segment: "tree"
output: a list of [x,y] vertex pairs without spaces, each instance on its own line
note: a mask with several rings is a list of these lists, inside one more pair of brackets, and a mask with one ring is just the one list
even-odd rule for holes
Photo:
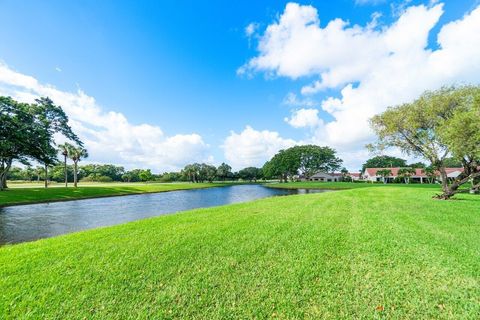
[[146,169],[148,170],[141,170],[141,173],[140,171],[139,176],[140,180],[144,182],[151,181],[153,176],[150,169]]
[[231,166],[225,163],[222,163],[217,169],[217,176],[223,181],[224,181],[229,177],[230,177],[232,173],[231,169],[232,170]]
[[298,161],[298,170],[307,180],[314,174],[320,171],[329,172],[333,172],[339,169],[341,164],[343,161],[336,156],[336,151],[328,146],[322,147],[314,145],[304,145],[302,146],[295,146],[287,150],[287,152],[293,152],[293,157],[297,157],[296,161]]
[[342,181],[347,182],[349,182],[353,181],[352,177],[349,175],[349,171],[344,167],[343,167],[340,172],[341,172],[342,176]]
[[202,163],[200,167],[200,179],[203,183],[203,181],[213,182],[214,181],[217,175],[217,169],[215,166]]
[[78,179],[78,162],[82,159],[87,158],[88,156],[88,152],[85,148],[72,146],[69,149],[68,154],[70,158],[73,162],[74,164],[74,168],[73,172],[74,174],[74,187],[77,187]]
[[410,177],[415,174],[416,170],[410,167],[403,167],[405,168],[400,168],[398,172],[398,175],[404,179],[405,184],[409,184],[410,180]]
[[362,172],[365,172],[366,167],[367,168],[383,168],[402,167],[407,167],[406,160],[399,158],[391,156],[386,155],[382,155],[380,156],[376,156],[372,158],[367,160],[362,166]]
[[388,183],[387,182],[387,178],[392,175],[392,173],[390,169],[382,169],[377,171],[377,174],[381,176],[384,184]]
[[292,179],[294,175],[298,174],[298,170],[299,166],[298,158],[292,151],[287,149],[288,150],[281,150],[273,156],[271,160],[265,163],[263,167],[263,172],[266,178],[277,178],[281,181],[287,182],[288,178]]
[[34,147],[33,143],[36,139],[29,127],[34,123],[33,115],[29,112],[31,107],[27,104],[19,103],[8,97],[0,97],[0,185],[0,190],[7,188],[7,176],[12,166],[13,161],[18,161],[24,164],[28,164],[28,159],[33,155]]
[[248,167],[243,169],[238,172],[238,175],[242,180],[255,181],[256,183],[257,179],[261,179],[263,175],[262,173],[262,169],[260,168],[252,167]]
[[463,166],[461,161],[452,157],[448,157],[444,159],[444,166],[448,168],[462,168]]
[[322,147],[314,145],[305,145],[301,146],[295,146],[285,150],[281,150],[269,161],[264,165],[263,170],[265,177],[277,178],[286,182],[288,178],[292,179],[296,175],[301,174],[307,179],[314,174],[320,171],[331,172],[340,169],[340,166],[343,161],[337,157],[335,150],[329,147]]
[[[384,112],[371,119],[371,125],[378,137],[378,141],[374,148],[382,150],[389,147],[394,147],[398,148],[407,154],[425,158],[430,162],[433,168],[439,172],[442,185],[442,194],[436,197],[440,199],[448,199],[459,192],[459,186],[480,176],[478,165],[480,143],[479,120],[480,87],[464,86],[462,87],[448,87],[433,91],[428,91],[413,102],[389,108]],[[457,159],[461,160],[464,171],[453,183],[449,184],[445,167],[445,161],[451,154]]]
[[436,178],[436,173],[434,168],[430,166],[423,169],[423,171],[427,177],[429,183],[434,183]]
[[409,164],[406,166],[412,168],[417,169],[425,168],[428,166],[425,163],[421,162],[417,162],[415,163]]
[[58,145],[59,150],[62,155],[63,155],[64,159],[64,173],[65,183],[65,187],[68,187],[68,176],[67,163],[68,153],[69,151],[72,147],[72,145],[66,142],[65,143]]

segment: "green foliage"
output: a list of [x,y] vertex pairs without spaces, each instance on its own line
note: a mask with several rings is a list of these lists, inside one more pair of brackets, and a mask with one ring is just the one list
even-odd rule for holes
[[141,170],[138,175],[141,181],[145,182],[150,181],[152,180],[153,176],[150,169],[146,169],[148,170]]
[[217,175],[220,180],[224,181],[230,177],[231,177],[232,173],[232,169],[231,166],[225,163],[222,163],[217,169]]
[[330,172],[340,169],[342,160],[336,157],[336,151],[329,147],[322,147],[314,145],[305,145],[301,146],[295,146],[285,150],[281,150],[270,160],[263,166],[263,172],[266,178],[278,178],[286,182],[288,178],[292,179],[296,175],[301,174],[308,178],[319,171]]
[[376,156],[372,158],[367,160],[362,166],[362,172],[365,172],[366,167],[367,168],[381,168],[402,167],[407,167],[406,160],[399,158],[391,156],[383,155],[379,156]]
[[252,167],[248,167],[239,171],[238,174],[239,178],[246,181],[256,181],[263,178],[263,173],[261,168]]
[[[432,200],[433,189],[407,186],[380,186],[376,187],[308,195],[270,198],[252,202],[180,213],[28,243],[0,248],[0,308],[3,319],[265,319],[273,318],[286,319],[477,319],[480,313],[479,284],[480,238],[478,234],[480,203],[478,196],[459,195],[462,201],[441,202]],[[74,189],[58,188],[65,191]]]
[[0,190],[6,189],[6,181],[7,175],[12,165],[13,161],[18,161],[27,165],[32,160],[42,164],[47,168],[57,162],[57,151],[54,138],[56,134],[62,135],[67,139],[81,145],[81,142],[73,132],[68,124],[68,118],[60,106],[56,106],[50,98],[41,98],[36,100],[34,104],[19,103],[8,97],[0,97]]
[[[396,147],[408,154],[425,158],[431,163],[432,167],[440,172],[442,182],[443,192],[440,198],[447,199],[459,191],[460,186],[475,178],[480,176],[478,169],[480,154],[480,87],[467,86],[447,87],[434,91],[428,91],[413,102],[393,107],[371,119],[371,124],[378,137],[377,149],[383,149],[389,147]],[[449,185],[445,168],[445,160],[451,155],[462,163],[464,171],[454,182]]]

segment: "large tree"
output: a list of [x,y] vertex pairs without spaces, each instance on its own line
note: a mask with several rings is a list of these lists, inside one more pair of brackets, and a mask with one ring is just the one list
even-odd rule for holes
[[265,177],[279,178],[282,181],[287,181],[288,178],[292,179],[296,175],[301,174],[307,179],[314,174],[320,171],[328,172],[332,172],[341,168],[342,160],[337,157],[335,150],[329,147],[322,147],[314,145],[304,145],[300,146],[295,146],[285,150],[281,150],[269,161],[264,165],[263,170]]
[[402,167],[406,167],[407,165],[406,160],[397,157],[385,155],[380,155],[367,160],[362,166],[362,172],[365,172],[366,167],[367,168],[381,168]]
[[[432,167],[439,172],[442,183],[442,194],[437,197],[446,200],[459,191],[459,186],[480,176],[478,165],[480,143],[479,124],[480,119],[479,112],[479,97],[480,87],[464,86],[460,87],[447,87],[434,91],[428,91],[413,102],[389,108],[384,112],[371,119],[371,124],[379,139],[375,147],[379,149],[390,147],[397,147],[407,154],[425,158],[430,161]],[[465,171],[450,185],[445,168],[445,160],[451,156],[460,160]]]

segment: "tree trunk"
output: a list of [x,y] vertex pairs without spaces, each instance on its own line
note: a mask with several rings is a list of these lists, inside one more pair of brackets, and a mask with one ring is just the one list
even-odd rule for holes
[[44,183],[44,187],[47,188],[48,188],[48,166],[49,165],[45,164],[45,170]]
[[77,187],[77,161],[74,161],[74,187]]
[[4,191],[3,190],[8,188],[7,185],[7,176],[10,169],[11,168],[12,160],[7,160],[6,162],[2,161],[0,169],[0,191]]
[[67,155],[64,155],[64,167],[65,183],[65,187],[68,187],[68,179],[67,162]]

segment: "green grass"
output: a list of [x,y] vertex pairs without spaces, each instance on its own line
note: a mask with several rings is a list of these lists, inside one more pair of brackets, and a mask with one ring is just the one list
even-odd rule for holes
[[479,319],[480,312],[480,197],[466,194],[457,196],[458,200],[442,201],[432,199],[433,189],[389,186],[382,188],[363,188],[327,193],[270,198],[247,203],[197,210],[165,216],[28,243],[0,248],[0,314],[6,318],[71,319],[179,318],[192,319],[280,318],[413,319]]
[[221,186],[226,185],[221,183],[128,183],[95,183],[97,184],[82,185],[77,188],[72,187],[66,188],[59,185],[52,187],[46,188],[30,185],[22,187],[16,186],[0,192],[0,206],[34,203],[57,201],[63,201],[90,198],[146,193],[163,192],[177,190],[194,189]]
[[439,190],[439,184],[388,184],[378,183],[356,182],[326,182],[304,181],[300,182],[296,182],[280,183],[276,182],[272,183],[266,183],[265,186],[276,188],[296,189],[300,188],[313,189],[318,189],[341,190],[352,189],[376,187],[389,187],[393,186],[397,187],[418,188],[423,188]]

